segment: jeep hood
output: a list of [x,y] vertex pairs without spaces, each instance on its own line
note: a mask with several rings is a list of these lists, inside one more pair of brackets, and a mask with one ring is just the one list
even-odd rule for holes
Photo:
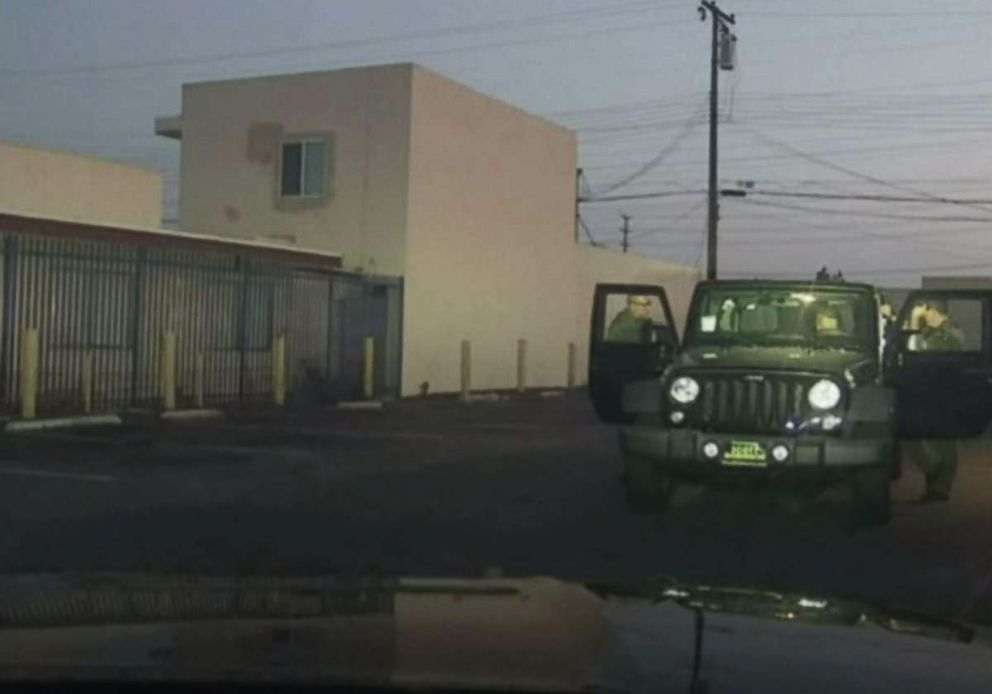
[[692,346],[685,348],[673,363],[673,369],[717,368],[725,369],[804,371],[820,372],[842,378],[845,370],[872,363],[876,355],[867,351],[830,348],[813,348],[800,346],[772,347],[735,345],[731,346]]

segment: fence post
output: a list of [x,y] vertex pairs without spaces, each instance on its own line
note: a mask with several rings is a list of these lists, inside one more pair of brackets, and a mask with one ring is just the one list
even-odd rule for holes
[[21,417],[26,420],[33,419],[37,416],[37,399],[39,352],[39,337],[37,328],[25,328],[21,335],[20,386],[21,410]]
[[132,407],[137,406],[139,387],[139,381],[141,373],[140,352],[140,343],[142,312],[142,297],[144,281],[146,270],[146,253],[144,248],[137,248],[135,255],[135,271],[132,298],[130,334],[129,338],[131,350],[130,403]]
[[162,403],[165,410],[174,410],[176,406],[176,333],[172,330],[168,330],[162,335],[160,375]]
[[527,339],[518,339],[517,344],[517,391],[524,392],[526,388],[526,374],[527,344]]
[[281,407],[285,405],[286,397],[286,366],[285,343],[285,335],[280,335],[274,338],[272,350],[273,386],[273,400],[275,405]]
[[574,342],[569,342],[568,345],[567,370],[567,378],[566,382],[568,388],[574,388],[576,381],[576,346]]
[[249,275],[248,268],[244,256],[238,255],[238,261],[242,275],[238,322],[239,371],[238,383],[239,395],[239,403],[244,404],[245,397],[246,375],[247,324],[248,308],[247,304],[248,300]]
[[194,369],[194,380],[195,402],[197,409],[203,409],[205,405],[204,390],[205,361],[203,352],[198,352],[195,358]]
[[327,323],[326,330],[325,359],[326,363],[325,367],[326,381],[329,386],[336,381],[337,370],[333,360],[337,353],[334,346],[334,342],[337,337],[337,334],[334,328],[335,317],[334,300],[334,273],[328,274],[327,297],[327,312],[326,317]]
[[461,345],[461,397],[464,399],[469,397],[471,390],[471,342],[468,340],[462,340]]
[[82,357],[81,371],[82,401],[82,406],[84,414],[90,414],[92,411],[93,389],[93,353],[89,350],[84,350]]
[[2,317],[2,336],[0,340],[2,347],[2,357],[0,357],[0,381],[2,381],[2,400],[5,405],[15,405],[8,398],[13,399],[15,376],[15,367],[14,358],[18,337],[14,321],[15,309],[16,278],[18,266],[16,237],[10,234],[5,234],[3,238],[3,294]]
[[374,360],[375,342],[373,336],[367,336],[364,341],[363,348],[363,398],[370,401],[375,395],[374,388]]

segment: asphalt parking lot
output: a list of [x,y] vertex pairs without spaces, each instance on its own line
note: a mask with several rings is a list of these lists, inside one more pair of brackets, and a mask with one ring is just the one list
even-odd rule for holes
[[685,580],[852,596],[992,625],[992,456],[987,440],[963,442],[958,478],[950,504],[918,505],[923,479],[910,465],[894,488],[894,517],[887,527],[852,532],[846,521],[846,490],[835,490],[797,509],[764,494],[699,493],[665,516],[638,516],[628,512],[618,481],[619,462],[613,429],[597,423],[581,394],[463,403],[453,400],[404,401],[377,411],[242,414],[232,418],[2,436],[0,443],[0,519],[7,530],[0,538],[0,569],[7,572],[128,571],[228,574],[550,575],[585,581],[637,582],[662,573]]

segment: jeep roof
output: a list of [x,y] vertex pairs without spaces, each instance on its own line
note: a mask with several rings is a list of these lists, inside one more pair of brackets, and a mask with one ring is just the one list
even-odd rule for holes
[[812,289],[839,289],[877,291],[873,284],[853,282],[830,280],[821,281],[805,279],[788,280],[784,279],[756,279],[727,279],[703,280],[697,283],[696,290],[714,286],[720,287],[731,286],[767,286],[773,288],[784,288],[800,286]]

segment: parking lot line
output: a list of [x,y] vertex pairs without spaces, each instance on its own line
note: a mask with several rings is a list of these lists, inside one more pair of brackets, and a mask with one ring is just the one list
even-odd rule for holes
[[60,479],[68,479],[81,481],[107,483],[108,482],[113,482],[115,478],[109,475],[78,473],[73,473],[44,470],[39,470],[24,468],[6,468],[0,467],[0,474],[14,476],[36,477]]

